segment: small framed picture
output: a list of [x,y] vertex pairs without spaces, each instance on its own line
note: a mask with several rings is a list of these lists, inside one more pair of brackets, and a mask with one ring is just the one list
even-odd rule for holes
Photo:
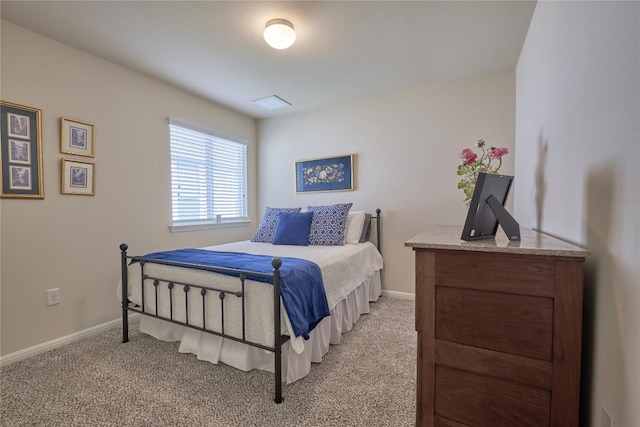
[[86,162],[67,159],[62,158],[61,167],[61,193],[65,194],[88,195],[92,196],[95,195],[95,164],[91,162]]
[[27,166],[18,166],[11,165],[9,166],[10,174],[9,188],[12,190],[31,190],[32,185],[31,182],[31,168]]
[[1,131],[0,152],[1,167],[0,182],[1,191],[0,198],[23,198],[44,199],[42,164],[41,129],[41,110],[0,100],[0,126]]
[[7,129],[8,137],[30,139],[30,116],[7,112],[8,120],[8,125]]
[[61,117],[61,144],[60,151],[63,153],[89,157],[94,157],[95,141],[95,134],[94,125],[89,123],[73,119]]
[[354,190],[354,154],[341,156],[303,160],[295,162],[296,190],[297,193],[332,191],[349,191]]
[[29,141],[8,139],[9,157],[9,163],[17,163],[31,165],[30,145]]

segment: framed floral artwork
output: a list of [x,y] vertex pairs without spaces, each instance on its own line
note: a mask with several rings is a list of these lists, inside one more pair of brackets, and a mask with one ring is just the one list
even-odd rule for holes
[[61,166],[62,170],[61,175],[61,193],[66,194],[88,195],[92,197],[95,193],[95,164],[91,162],[87,162],[67,159],[63,158]]
[[0,154],[1,162],[0,185],[1,189],[0,198],[23,198],[44,199],[42,163],[41,126],[41,110],[0,100]]
[[94,157],[95,141],[95,130],[93,124],[73,119],[61,117],[61,144],[60,151],[63,153],[89,157]]
[[354,190],[354,154],[340,156],[302,160],[295,162],[296,190],[297,193],[333,191],[350,191]]

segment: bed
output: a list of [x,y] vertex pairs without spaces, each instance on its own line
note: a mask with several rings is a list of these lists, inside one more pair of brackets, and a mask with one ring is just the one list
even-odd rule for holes
[[[122,342],[128,342],[128,313],[133,312],[141,314],[140,331],[161,340],[180,342],[179,352],[195,354],[199,359],[217,363],[221,362],[243,370],[261,369],[274,373],[275,403],[283,402],[282,384],[297,381],[309,373],[312,363],[319,363],[331,344],[339,344],[342,333],[351,330],[361,314],[369,313],[369,303],[377,300],[381,293],[381,210],[372,216],[361,211],[349,212],[351,203],[309,208],[304,213],[297,209],[266,208],[255,236],[250,240],[202,248],[189,248],[137,256],[128,255],[128,245],[121,244],[121,282],[118,287],[118,296],[122,302]],[[282,236],[286,221],[298,221],[295,233]],[[335,206],[341,207],[340,216],[335,215]],[[303,232],[299,232],[299,221],[304,221]]]

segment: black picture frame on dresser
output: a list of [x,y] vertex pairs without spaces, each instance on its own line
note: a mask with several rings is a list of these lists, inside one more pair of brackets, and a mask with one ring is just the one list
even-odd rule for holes
[[514,177],[509,175],[491,174],[480,172],[478,177],[462,233],[461,240],[470,241],[495,238],[499,224],[502,228],[510,241],[520,241],[521,237],[519,224],[504,207],[512,185]]

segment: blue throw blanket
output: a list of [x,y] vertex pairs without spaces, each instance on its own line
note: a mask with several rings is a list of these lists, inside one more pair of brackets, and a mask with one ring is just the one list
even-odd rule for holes
[[[282,263],[280,270],[282,299],[296,336],[302,336],[307,340],[311,330],[325,317],[329,315],[329,310],[321,272],[319,266],[313,262],[297,258],[281,257]],[[188,248],[170,251],[153,253],[144,256],[143,258],[195,264],[212,267],[219,267],[271,274],[273,270],[271,263],[273,257],[264,255],[257,255],[233,252],[222,252]],[[267,283],[272,283],[272,279],[248,274],[246,278]],[[229,272],[224,274],[239,277],[239,273]]]

